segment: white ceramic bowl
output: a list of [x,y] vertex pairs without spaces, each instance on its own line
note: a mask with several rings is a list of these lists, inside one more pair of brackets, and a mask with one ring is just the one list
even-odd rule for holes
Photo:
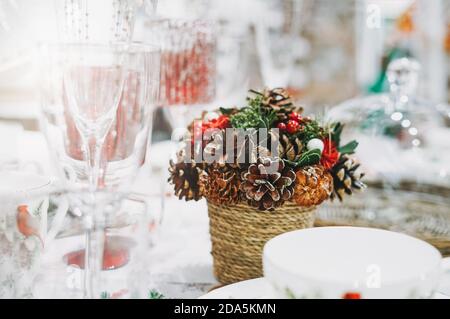
[[0,199],[5,198],[12,195],[22,194],[27,195],[32,192],[41,190],[46,187],[50,187],[51,181],[48,177],[30,173],[14,172],[6,172],[0,172]]
[[265,245],[263,254],[264,276],[272,286],[277,297],[286,298],[428,298],[433,294],[443,273],[443,258],[438,250],[424,241],[399,233],[379,229],[355,227],[319,227],[289,232],[275,237]]

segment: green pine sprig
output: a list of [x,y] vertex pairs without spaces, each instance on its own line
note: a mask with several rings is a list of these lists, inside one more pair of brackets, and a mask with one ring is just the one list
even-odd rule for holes
[[110,294],[106,291],[104,291],[100,293],[100,299],[110,299]]
[[306,145],[308,141],[312,140],[310,139],[317,138],[322,139],[324,134],[324,130],[323,129],[316,120],[312,120],[307,122],[306,122],[303,129],[297,133],[297,137],[301,139],[302,142]]
[[154,289],[153,289],[149,291],[148,298],[151,299],[163,299],[165,296],[156,290]]
[[276,119],[276,113],[272,110],[269,112],[264,111],[261,107],[262,103],[262,96],[258,96],[248,99],[248,103],[249,105],[230,117],[230,121],[233,128],[248,129],[252,128],[256,129],[261,128],[271,128]]
[[321,151],[318,149],[314,149],[306,151],[302,154],[298,161],[293,161],[285,160],[287,164],[295,168],[299,168],[312,165],[315,165],[319,163],[321,158]]

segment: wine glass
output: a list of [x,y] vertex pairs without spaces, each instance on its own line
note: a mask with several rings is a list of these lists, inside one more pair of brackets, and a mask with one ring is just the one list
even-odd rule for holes
[[265,85],[269,87],[287,87],[296,57],[296,49],[301,42],[299,35],[300,29],[300,22],[298,16],[303,4],[303,0],[264,0],[262,6],[261,15],[255,23],[256,44],[257,50],[260,60],[262,77]]
[[139,4],[137,0],[98,0],[94,1],[84,0],[58,0],[54,2],[58,28],[58,35],[59,39],[65,42],[98,42],[113,43],[123,41],[130,41],[132,37],[136,11]]
[[215,22],[201,19],[178,19],[156,18],[149,20],[146,24],[148,35],[153,42],[161,45],[161,80],[160,105],[164,106],[164,110],[169,118],[173,128],[182,128],[201,113],[214,100],[216,93],[216,37]]
[[[91,198],[89,188],[71,188],[49,187],[29,194],[10,198],[4,201],[9,204],[2,209],[8,222],[5,228],[0,228],[0,238],[13,232],[15,241],[13,249],[2,244],[2,251],[7,252],[6,258],[11,259],[16,268],[6,269],[5,277],[11,273],[14,280],[8,293],[35,298],[83,298],[83,276],[85,265],[84,219],[77,214],[81,211],[97,211],[93,221],[92,242],[91,260],[96,261],[92,266],[98,267],[95,271],[93,293],[92,298],[147,298],[152,285],[149,277],[147,253],[153,244],[155,217],[146,197],[136,194],[124,194],[111,189],[102,189],[97,192],[95,200]],[[26,212],[28,224],[33,226],[32,231],[25,232],[23,228],[15,227],[17,207]],[[104,250],[105,229],[111,234],[109,251]],[[46,216],[47,233],[39,223],[42,216]],[[121,260],[124,266],[119,269],[110,266],[117,260]],[[5,244],[10,243],[5,239]]]
[[236,25],[227,21],[222,21],[218,27],[221,36],[217,38],[217,102],[221,105],[239,105],[244,101],[248,91],[251,79],[250,75],[251,47],[251,34],[247,26]]
[[[159,51],[155,46],[141,43],[130,43],[127,52],[123,51],[119,54],[126,65],[119,67],[106,67],[99,65],[71,67],[67,73],[65,66],[66,53],[65,49],[66,45],[43,46],[40,56],[41,82],[41,128],[45,133],[55,165],[62,180],[70,184],[83,185],[94,183],[94,189],[106,186],[127,189],[144,161],[151,128],[153,109],[158,97],[159,85]],[[88,174],[92,169],[92,165],[85,165],[93,158],[98,177],[92,177]],[[100,46],[105,48],[110,45]]]
[[115,118],[119,104],[119,100],[122,93],[126,76],[126,69],[127,57],[126,47],[122,45],[69,44],[61,47],[63,73],[62,74],[64,98],[67,109],[67,116],[72,119],[77,130],[80,134],[87,165],[89,186],[94,193],[97,189],[99,180],[101,151],[107,134]]
[[[111,45],[91,44],[62,44],[41,47],[41,73],[43,77],[41,82],[42,106],[41,126],[47,138],[51,153],[62,181],[70,185],[89,186],[91,200],[96,200],[98,191],[106,188],[119,189],[123,193],[129,191],[131,184],[139,169],[144,163],[151,125],[152,107],[156,101],[159,88],[159,50],[154,46],[140,43],[120,44]],[[80,211],[79,215],[84,217],[86,233],[85,284],[85,297],[94,297],[94,280],[99,258],[91,238],[95,217],[94,211]]]

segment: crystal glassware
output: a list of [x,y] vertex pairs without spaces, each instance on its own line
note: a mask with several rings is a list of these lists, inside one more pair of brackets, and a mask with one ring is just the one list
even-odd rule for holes
[[299,35],[300,31],[300,26],[299,15],[303,2],[302,0],[266,0],[261,1],[260,16],[255,23],[256,46],[260,60],[262,77],[265,85],[269,87],[286,87],[289,83],[290,78],[296,58],[295,49],[302,41]]
[[[42,106],[41,127],[45,133],[60,177],[71,184],[90,185],[89,178],[93,179],[97,187],[116,187],[127,188],[144,161],[150,132],[153,107],[157,100],[159,85],[159,50],[154,46],[138,43],[132,43],[125,48],[121,45],[113,45],[111,50],[127,50],[111,54],[109,62],[102,54],[95,58],[98,64],[71,66],[68,72],[64,62],[71,49],[65,45],[44,48],[41,64],[43,78],[41,82]],[[88,176],[93,164],[97,165],[97,177]],[[84,59],[85,52],[82,45],[77,51],[76,57]],[[125,65],[113,66],[113,58],[120,58]],[[108,50],[109,45],[99,46]],[[90,167],[85,163],[91,163]]]
[[214,100],[216,92],[216,39],[215,24],[210,21],[199,19],[188,20],[180,19],[155,18],[148,21],[146,25],[148,35],[152,42],[161,45],[161,80],[160,103],[164,108],[174,128],[186,127],[187,123],[198,115]]
[[60,40],[67,42],[84,42],[88,41],[93,42],[113,43],[123,41],[130,41],[132,37],[136,11],[138,6],[138,1],[132,0],[99,0],[95,1],[83,0],[61,0],[54,2],[58,26],[58,36]]
[[371,137],[383,137],[397,141],[399,146],[406,149],[427,145],[427,132],[432,128],[442,126],[442,121],[436,108],[431,101],[423,99],[416,95],[419,78],[420,64],[413,58],[401,58],[393,61],[388,66],[386,74],[389,85],[389,93],[372,95],[362,98],[358,98],[347,101],[333,108],[329,113],[329,117],[350,124],[360,132]]
[[417,61],[411,58],[400,58],[392,61],[386,71],[390,92],[355,98],[344,102],[334,107],[328,112],[326,120],[339,121],[349,127],[341,137],[346,140],[357,139],[359,143],[359,159],[367,172],[366,179],[380,180],[390,185],[395,185],[404,180],[413,180],[419,183],[448,184],[448,147],[446,142],[450,136],[445,127],[444,119],[434,103],[417,95],[417,84],[420,79],[419,74],[420,66]]
[[252,38],[247,26],[235,25],[231,22],[223,21],[218,25],[218,29],[221,36],[217,38],[217,100],[219,104],[228,105],[237,105],[244,101],[249,89],[251,77],[250,75],[251,45]]
[[67,116],[72,119],[75,127],[80,134],[83,146],[84,155],[88,164],[88,177],[89,185],[94,192],[97,188],[100,176],[100,165],[101,151],[108,132],[116,116],[120,97],[122,93],[126,76],[126,49],[120,47],[81,45],[75,44],[62,48],[63,66],[63,84],[64,100],[67,107]]
[[[50,46],[45,46],[41,49],[42,85],[42,127],[45,133],[55,165],[62,181],[69,185],[89,186],[92,200],[96,200],[98,191],[105,188],[119,189],[124,193],[128,192],[139,168],[143,165],[150,133],[152,109],[152,105],[156,102],[159,88],[159,50],[153,46],[140,43],[119,43],[114,45],[92,44],[65,44]],[[86,239],[85,266],[85,297],[94,297],[96,270],[100,259],[91,237],[95,232],[92,227],[96,216],[95,211],[79,211],[85,220]],[[106,251],[110,247],[105,235]]]
[[[45,245],[41,250],[39,261],[33,269],[29,287],[30,296],[34,298],[85,298],[83,280],[86,269],[85,260],[86,243],[84,239],[85,220],[79,212],[96,211],[95,217],[92,221],[91,241],[88,253],[94,270],[92,298],[147,298],[152,287],[148,276],[147,255],[152,246],[155,220],[146,197],[136,194],[125,194],[105,189],[98,191],[94,201],[88,188],[53,188],[28,195],[26,203],[33,203],[31,211],[35,220],[35,207],[41,207],[41,214],[45,213],[48,218],[47,222],[53,231],[51,243],[44,235]],[[119,261],[122,267],[111,267]],[[30,235],[28,240],[36,239],[36,235]],[[38,206],[41,201],[46,205]],[[35,247],[39,248],[38,239]]]

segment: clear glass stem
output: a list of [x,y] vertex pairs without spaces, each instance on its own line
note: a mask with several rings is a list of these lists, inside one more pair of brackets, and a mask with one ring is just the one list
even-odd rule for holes
[[87,224],[85,237],[84,272],[83,282],[84,284],[84,298],[90,299],[99,297],[97,289],[97,282],[99,278],[103,263],[104,236],[104,232],[101,225],[97,220],[99,216],[95,213],[96,199],[96,192],[98,189],[100,174],[100,168],[101,152],[105,138],[99,138],[94,135],[86,137],[84,140],[87,163],[87,169],[89,186],[90,198],[92,205],[90,210],[87,214],[86,218],[90,219]]
[[101,272],[103,268],[103,260],[105,244],[105,230],[102,223],[98,221],[94,221],[94,226],[90,229],[86,230],[85,241],[86,239],[84,274],[84,298],[91,299],[99,298],[101,293],[99,290],[101,278]]
[[92,250],[91,244],[92,246],[91,234],[92,230],[88,229],[87,231],[86,229],[85,240],[85,250],[84,271],[83,282],[84,292],[83,297],[86,299],[90,299],[94,298],[94,290],[93,279],[91,274],[92,270],[91,263],[91,258],[89,258]]
[[99,138],[92,136],[86,139],[85,147],[88,167],[87,170],[89,182],[89,189],[91,193],[94,193],[98,188],[99,179],[100,175],[100,168],[101,152],[104,142],[104,138]]

